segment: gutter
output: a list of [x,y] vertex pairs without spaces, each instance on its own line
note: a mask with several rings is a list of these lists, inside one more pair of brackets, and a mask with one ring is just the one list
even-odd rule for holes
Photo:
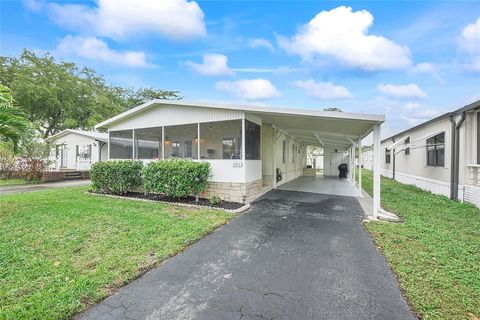
[[[451,199],[458,199],[459,171],[459,162],[460,140],[460,129],[464,122],[466,118],[466,113],[464,110],[459,121],[455,127],[454,134],[452,134],[452,138],[454,138],[452,145],[452,150],[454,157],[452,160],[452,169],[453,173],[451,173],[453,179],[451,182]],[[453,122],[452,125],[453,127]]]
[[455,147],[456,133],[456,127],[455,114],[450,114],[449,119],[451,123],[451,147],[450,154],[451,152],[450,160],[451,158],[450,173],[450,198],[451,200],[455,199],[455,169],[456,165],[455,161],[456,157]]

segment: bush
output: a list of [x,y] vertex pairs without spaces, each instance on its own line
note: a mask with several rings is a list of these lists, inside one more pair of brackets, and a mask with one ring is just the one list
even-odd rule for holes
[[125,161],[116,160],[116,161],[97,162],[91,166],[90,175],[93,191],[111,194],[125,194],[130,191],[139,187],[142,185],[142,173],[143,163],[140,161],[123,160]]
[[170,160],[166,160],[151,162],[144,168],[144,189],[146,193],[152,192],[159,193],[163,193],[174,198],[185,198],[191,195],[195,195],[206,190],[208,183],[207,181],[211,174],[210,164],[207,162],[194,162],[190,160],[179,160],[174,159]]
[[14,176],[15,166],[15,158],[12,150],[8,149],[8,148],[1,145],[0,146],[0,179],[8,179],[13,177]]
[[214,194],[211,198],[210,196],[209,203],[212,205],[219,205],[222,201],[220,197],[215,195]]
[[36,181],[40,181],[47,167],[47,163],[45,160],[28,157],[23,157],[18,159],[17,167],[16,178],[20,178],[25,180],[29,182]]

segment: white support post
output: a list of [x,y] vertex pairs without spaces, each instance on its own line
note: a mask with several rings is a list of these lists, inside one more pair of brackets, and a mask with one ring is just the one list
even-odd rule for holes
[[163,161],[165,158],[165,128],[166,127],[162,126],[162,153],[161,157]]
[[373,178],[373,214],[375,218],[380,210],[381,197],[380,190],[380,149],[380,125],[378,124],[374,126],[373,137]]
[[135,129],[132,129],[132,159],[136,159],[136,155],[137,151],[136,153],[135,138]]
[[356,166],[355,161],[356,149],[355,145],[353,146],[352,147],[352,159],[353,171],[352,175],[353,173],[353,179],[354,185],[355,187],[356,175]]
[[200,160],[201,158],[201,145],[200,128],[200,123],[197,123],[197,159]]
[[[107,153],[107,160],[110,160],[110,152],[111,140],[110,142],[111,138],[110,136],[111,134],[109,130],[108,132],[108,138]],[[57,162],[58,164],[58,161]]]
[[275,189],[276,189],[277,182],[276,179],[276,147],[275,149],[276,143],[276,132],[274,131],[278,129],[276,129],[272,127],[272,170],[272,188]]
[[359,192],[359,196],[362,197],[362,168],[363,164],[362,155],[362,151],[361,138],[359,138],[358,146],[359,146],[359,159],[358,163],[359,167],[358,188]]

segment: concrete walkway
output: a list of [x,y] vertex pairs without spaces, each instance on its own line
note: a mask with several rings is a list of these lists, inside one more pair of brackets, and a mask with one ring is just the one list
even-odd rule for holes
[[353,182],[347,179],[340,179],[337,177],[333,177],[318,175],[314,177],[306,176],[302,176],[281,185],[276,189],[282,190],[297,191],[326,194],[357,197],[358,191],[355,186]]
[[309,193],[275,190],[268,193],[253,204],[251,210],[226,225],[177,256],[173,257],[78,317],[83,320],[94,319],[259,319],[356,319],[398,319],[404,320],[415,319],[402,297],[395,278],[383,257],[376,249],[370,237],[362,226],[363,212],[356,198]]
[[27,192],[38,191],[48,189],[60,188],[73,187],[79,186],[90,185],[90,180],[72,180],[70,181],[64,181],[47,183],[35,184],[20,185],[12,186],[4,186],[0,187],[0,195],[6,195],[10,194]]

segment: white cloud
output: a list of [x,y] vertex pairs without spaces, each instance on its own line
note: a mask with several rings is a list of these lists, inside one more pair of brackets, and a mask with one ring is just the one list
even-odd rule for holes
[[467,70],[474,71],[480,71],[480,16],[475,22],[467,25],[462,31],[460,39],[460,43],[461,47],[467,54],[465,58],[467,62],[463,65]]
[[23,6],[29,10],[36,12],[40,12],[44,7],[45,3],[44,1],[32,0],[22,0],[22,2]]
[[185,63],[187,67],[196,72],[205,75],[233,75],[235,72],[228,67],[228,59],[225,55],[217,54],[204,54],[202,63],[197,63],[190,61],[188,61]]
[[419,63],[414,66],[410,69],[410,73],[415,74],[425,74],[429,75],[441,83],[445,83],[445,80],[442,75],[438,67],[434,64],[426,62],[422,62],[424,63]]
[[290,39],[281,36],[277,36],[280,47],[290,53],[299,55],[305,60],[312,60],[319,55],[325,55],[333,57],[347,66],[371,71],[376,70],[405,68],[411,65],[410,52],[407,46],[401,46],[382,36],[368,34],[368,29],[373,23],[373,17],[371,13],[365,10],[355,12],[349,7],[342,6],[331,10],[318,13],[311,21],[300,29],[297,34]]
[[140,1],[132,0],[98,0],[96,8],[85,5],[49,3],[48,7],[51,18],[58,24],[75,30],[116,39],[121,39],[145,33],[152,33],[175,39],[186,39],[206,35],[206,30],[203,11],[195,1],[179,0],[144,0]]
[[268,40],[260,38],[255,38],[257,39],[252,39],[249,43],[249,47],[254,48],[258,48],[262,47],[267,49],[272,52],[274,51],[274,48],[272,44]]
[[215,87],[217,90],[229,93],[239,98],[250,100],[262,100],[276,97],[281,94],[269,80],[258,78],[260,79],[253,79],[233,81],[221,81],[216,83]]
[[469,24],[463,28],[461,35],[461,40],[463,47],[471,51],[478,52],[480,52],[480,16],[476,21],[476,22]]
[[378,90],[387,95],[400,98],[426,98],[428,95],[415,84],[401,85],[383,84],[379,84],[377,87]]
[[303,89],[307,95],[318,99],[325,100],[332,100],[347,99],[353,97],[345,86],[335,85],[329,82],[316,82],[312,79],[304,81],[294,81],[295,86]]
[[111,49],[106,42],[94,37],[85,37],[68,35],[60,41],[57,47],[57,51],[61,53],[73,54],[79,57],[103,62],[108,63],[133,67],[145,67],[149,66],[144,52],[138,51],[126,51],[122,52]]

